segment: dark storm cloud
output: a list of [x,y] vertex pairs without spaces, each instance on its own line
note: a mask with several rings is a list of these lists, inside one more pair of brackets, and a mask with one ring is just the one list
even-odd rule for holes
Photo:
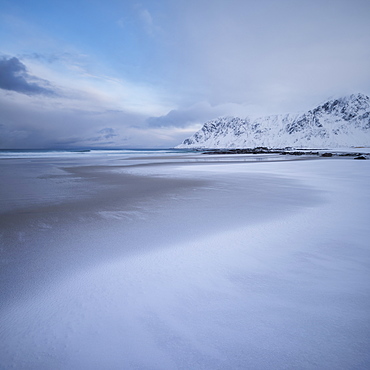
[[0,60],[0,88],[6,90],[13,91],[29,95],[41,94],[44,95],[55,95],[55,92],[51,88],[42,86],[50,84],[46,81],[38,78],[29,74],[26,67],[18,58],[14,57],[10,58],[2,57]]

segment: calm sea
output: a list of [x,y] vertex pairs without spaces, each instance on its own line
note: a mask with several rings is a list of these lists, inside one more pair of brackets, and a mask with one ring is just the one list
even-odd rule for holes
[[108,157],[117,156],[148,156],[168,154],[181,154],[187,152],[191,152],[191,150],[177,149],[80,149],[82,150],[74,149],[31,149],[0,149],[0,159],[5,158],[48,158],[53,157],[57,158],[66,157],[77,157],[86,156],[91,157],[100,156],[110,156]]

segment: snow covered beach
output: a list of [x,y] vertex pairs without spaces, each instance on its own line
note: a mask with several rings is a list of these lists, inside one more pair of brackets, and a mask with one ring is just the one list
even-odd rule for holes
[[283,158],[272,155],[204,156],[192,153],[124,154],[116,156],[86,155],[2,159],[1,224],[1,277],[0,368],[58,369],[295,369],[330,368],[357,369],[369,367],[370,311],[370,195],[368,186],[370,178],[370,161],[357,161],[350,158]]

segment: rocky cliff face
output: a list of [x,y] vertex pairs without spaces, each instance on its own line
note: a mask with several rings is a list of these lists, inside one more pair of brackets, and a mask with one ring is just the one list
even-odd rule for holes
[[301,148],[328,148],[362,146],[370,146],[370,98],[362,94],[354,94],[340,99],[334,99],[302,114],[290,114],[261,117],[256,119],[232,117],[218,118],[205,123],[203,127],[191,137],[186,140],[176,148],[248,148],[260,146],[274,148],[292,147]]

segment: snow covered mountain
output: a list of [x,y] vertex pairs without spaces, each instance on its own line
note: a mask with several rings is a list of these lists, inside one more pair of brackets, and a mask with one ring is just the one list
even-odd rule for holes
[[305,148],[328,148],[362,146],[370,146],[370,98],[363,94],[354,94],[346,97],[331,100],[326,103],[304,113],[298,114],[272,115],[255,119],[248,118],[229,117],[217,118],[206,123],[199,131],[175,148],[252,148],[257,147],[282,148],[286,147]]

